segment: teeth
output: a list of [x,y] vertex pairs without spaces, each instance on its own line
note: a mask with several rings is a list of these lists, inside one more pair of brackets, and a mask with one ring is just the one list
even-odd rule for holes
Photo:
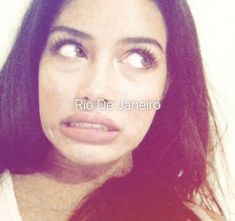
[[69,125],[69,126],[74,127],[82,128],[97,129],[101,130],[108,131],[108,129],[105,125],[97,124],[84,123],[76,122],[71,122]]

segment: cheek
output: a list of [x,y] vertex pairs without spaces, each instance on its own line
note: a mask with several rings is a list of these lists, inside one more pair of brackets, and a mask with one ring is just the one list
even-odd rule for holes
[[124,111],[124,117],[126,124],[124,125],[125,131],[125,135],[126,133],[128,138],[125,142],[134,148],[135,148],[139,145],[144,138],[148,131],[152,123],[155,114],[157,114],[158,102],[160,102],[164,91],[166,79],[165,76],[167,75],[159,75],[158,77],[154,77],[150,80],[151,79],[146,79],[142,81],[139,85],[133,85],[132,89],[130,84],[128,87],[128,91],[125,94],[125,101],[137,101],[144,102],[148,104],[156,102],[156,106],[151,109],[147,110],[140,110],[136,109],[129,111]]
[[163,65],[158,70],[151,72],[153,73],[148,73],[140,75],[138,80],[131,82],[126,83],[128,84],[123,83],[124,99],[128,100],[147,101],[145,102],[152,101],[156,101],[160,102],[162,99],[164,93],[165,87],[166,89],[167,75],[166,67],[167,66]]
[[74,108],[74,92],[70,83],[65,81],[66,80],[61,77],[60,73],[47,67],[42,64],[39,71],[39,100],[40,116],[42,125],[48,127],[53,125],[58,124],[58,120],[63,118],[65,113],[70,113]]

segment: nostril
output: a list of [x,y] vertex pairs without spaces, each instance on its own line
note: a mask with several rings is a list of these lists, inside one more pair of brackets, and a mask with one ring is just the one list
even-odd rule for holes
[[[82,100],[87,101],[92,101],[87,97],[83,97]],[[108,103],[108,100],[106,99],[98,99],[101,100],[106,104]]]
[[83,99],[82,97],[82,100],[87,101],[90,99],[88,97],[84,97]]

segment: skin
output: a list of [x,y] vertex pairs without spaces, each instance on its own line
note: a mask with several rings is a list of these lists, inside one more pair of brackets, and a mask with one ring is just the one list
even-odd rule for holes
[[[73,140],[62,134],[59,127],[61,120],[76,112],[74,105],[75,99],[86,97],[93,102],[99,99],[105,99],[116,104],[122,99],[129,101],[162,101],[167,89],[167,81],[166,48],[167,40],[166,27],[160,12],[154,2],[147,0],[72,0],[65,6],[54,22],[52,29],[61,26],[81,31],[88,34],[91,38],[76,37],[64,31],[54,31],[49,35],[47,44],[41,58],[39,66],[39,100],[41,124],[44,132],[53,147],[45,166],[51,170],[51,174],[14,175],[13,181],[19,208],[24,220],[66,220],[79,200],[103,183],[108,177],[124,175],[131,169],[132,161],[132,152],[144,138],[156,113],[156,110],[108,111],[101,111],[120,127],[120,132],[117,138],[111,142],[102,144],[90,144]],[[65,38],[74,39],[82,45],[84,52],[72,45],[68,44],[55,49],[55,43]],[[123,39],[130,38],[138,38],[140,37],[151,38],[158,44],[146,43],[135,43]],[[156,59],[155,63],[138,51],[134,51],[133,47],[142,49],[146,48]]]
[[[166,54],[165,55],[167,37],[165,24],[157,7],[150,1],[141,0],[115,1],[100,0],[96,2],[83,0],[70,2],[54,22],[53,27],[64,26],[87,33],[93,38],[76,37],[64,31],[55,31],[49,36],[48,43],[41,58],[39,74],[39,95],[41,123],[45,134],[58,152],[67,159],[82,167],[109,164],[118,160],[131,153],[133,149],[137,147],[147,133],[156,112],[155,110],[111,111],[101,111],[108,117],[114,121],[121,129],[118,138],[112,142],[97,145],[75,141],[63,135],[60,131],[59,126],[60,121],[75,112],[74,103],[76,98],[81,99],[86,96],[92,103],[99,99],[106,99],[116,104],[122,99],[129,101],[158,101],[162,99],[167,79]],[[74,38],[81,43],[87,57],[77,56],[73,52],[74,46],[65,45],[55,50],[51,50],[55,43],[65,38]],[[157,59],[157,64],[149,69],[141,68],[141,62],[146,62],[146,58],[142,54],[134,52],[127,52],[134,47],[147,48]],[[158,46],[147,43],[136,44],[123,42],[127,37],[144,37],[154,39],[161,45],[162,49]],[[115,11],[109,10],[115,7]]]

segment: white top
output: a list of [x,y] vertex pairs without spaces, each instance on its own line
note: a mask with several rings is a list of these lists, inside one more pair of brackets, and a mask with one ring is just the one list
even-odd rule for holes
[[[7,169],[0,177],[0,221],[23,221],[22,217],[21,217],[17,203],[16,196],[14,190],[14,188],[12,178],[10,173]],[[200,207],[196,207],[192,205],[191,206],[189,205],[190,208],[204,221],[213,221],[204,210],[200,209]]]
[[0,221],[23,221],[18,208],[15,193],[14,191],[12,178],[10,173],[7,169],[0,177]]

